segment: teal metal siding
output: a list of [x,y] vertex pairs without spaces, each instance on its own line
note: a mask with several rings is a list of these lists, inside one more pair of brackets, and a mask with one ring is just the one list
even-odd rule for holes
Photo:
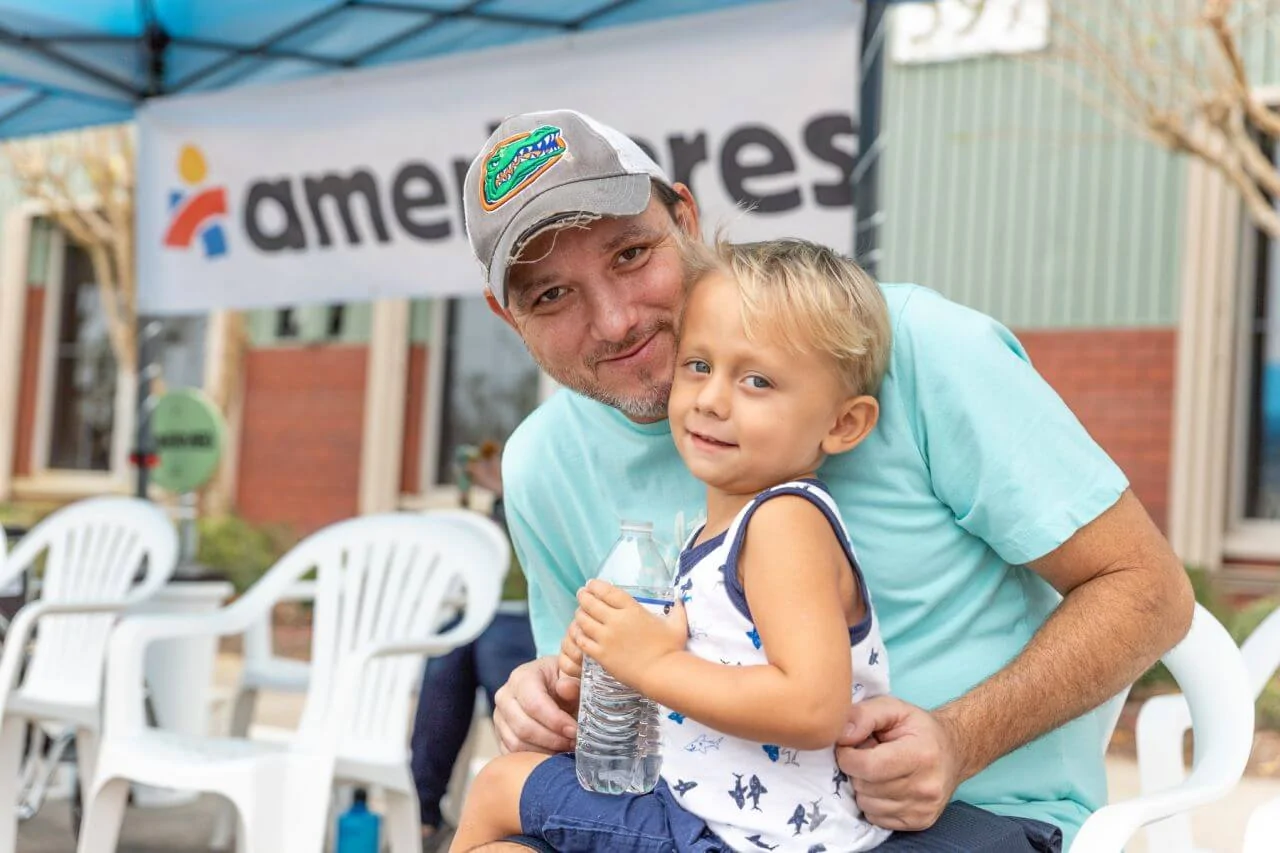
[[1111,124],[1055,76],[1041,57],[989,58],[922,66],[902,66],[886,60],[884,131],[887,135],[881,193],[884,212],[882,279],[922,283],[1019,329],[1168,326],[1176,324],[1179,253],[1185,162]]

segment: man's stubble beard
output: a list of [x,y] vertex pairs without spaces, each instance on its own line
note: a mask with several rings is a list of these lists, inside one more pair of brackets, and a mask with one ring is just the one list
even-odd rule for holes
[[[674,363],[670,374],[663,378],[643,377],[645,388],[639,395],[624,396],[601,387],[598,381],[577,372],[557,370],[543,361],[529,348],[530,355],[542,370],[560,385],[595,401],[619,410],[629,418],[639,421],[658,421],[667,417],[668,403],[673,383]],[[664,324],[658,331],[670,328],[670,324]]]

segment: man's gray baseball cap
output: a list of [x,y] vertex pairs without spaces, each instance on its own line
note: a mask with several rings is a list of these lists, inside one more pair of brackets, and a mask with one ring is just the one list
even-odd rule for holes
[[502,305],[507,305],[506,278],[511,255],[523,238],[556,221],[578,214],[617,217],[641,214],[650,203],[652,178],[670,184],[664,172],[639,146],[622,133],[573,110],[525,113],[505,119],[494,131],[468,170],[463,191],[466,231],[473,251],[484,268],[488,286]]

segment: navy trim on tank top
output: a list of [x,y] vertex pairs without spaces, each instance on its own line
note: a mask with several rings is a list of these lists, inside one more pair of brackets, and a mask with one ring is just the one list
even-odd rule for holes
[[[722,544],[727,533],[727,529],[704,542],[688,548],[679,555],[679,562],[676,580],[683,578],[703,557]],[[702,534],[700,529],[690,541]]]
[[[856,625],[849,627],[850,645],[857,645],[869,635],[872,623],[872,612],[871,603],[861,571],[839,519],[827,504],[811,492],[796,486],[772,490],[756,497],[743,516],[725,563],[721,568],[724,577],[726,594],[739,612],[749,621],[754,623],[743,587],[738,576],[737,565],[750,519],[756,510],[768,500],[781,495],[795,495],[806,499],[820,509],[830,524],[844,552],[859,589],[859,593],[864,604],[865,616]],[[798,482],[810,484],[830,497],[825,484],[815,478],[807,478]],[[682,556],[682,571],[684,563]]]

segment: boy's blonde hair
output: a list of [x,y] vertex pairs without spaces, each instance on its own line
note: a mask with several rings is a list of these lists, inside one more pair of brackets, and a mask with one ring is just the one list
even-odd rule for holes
[[891,332],[887,305],[880,289],[872,277],[853,261],[821,245],[798,239],[780,239],[762,242],[733,244],[719,239],[713,247],[694,240],[680,241],[687,288],[713,271],[723,274],[739,288],[743,326],[748,339],[755,343],[762,334],[773,337],[795,353],[815,352],[829,356],[853,393],[876,395],[887,367],[891,348]]

